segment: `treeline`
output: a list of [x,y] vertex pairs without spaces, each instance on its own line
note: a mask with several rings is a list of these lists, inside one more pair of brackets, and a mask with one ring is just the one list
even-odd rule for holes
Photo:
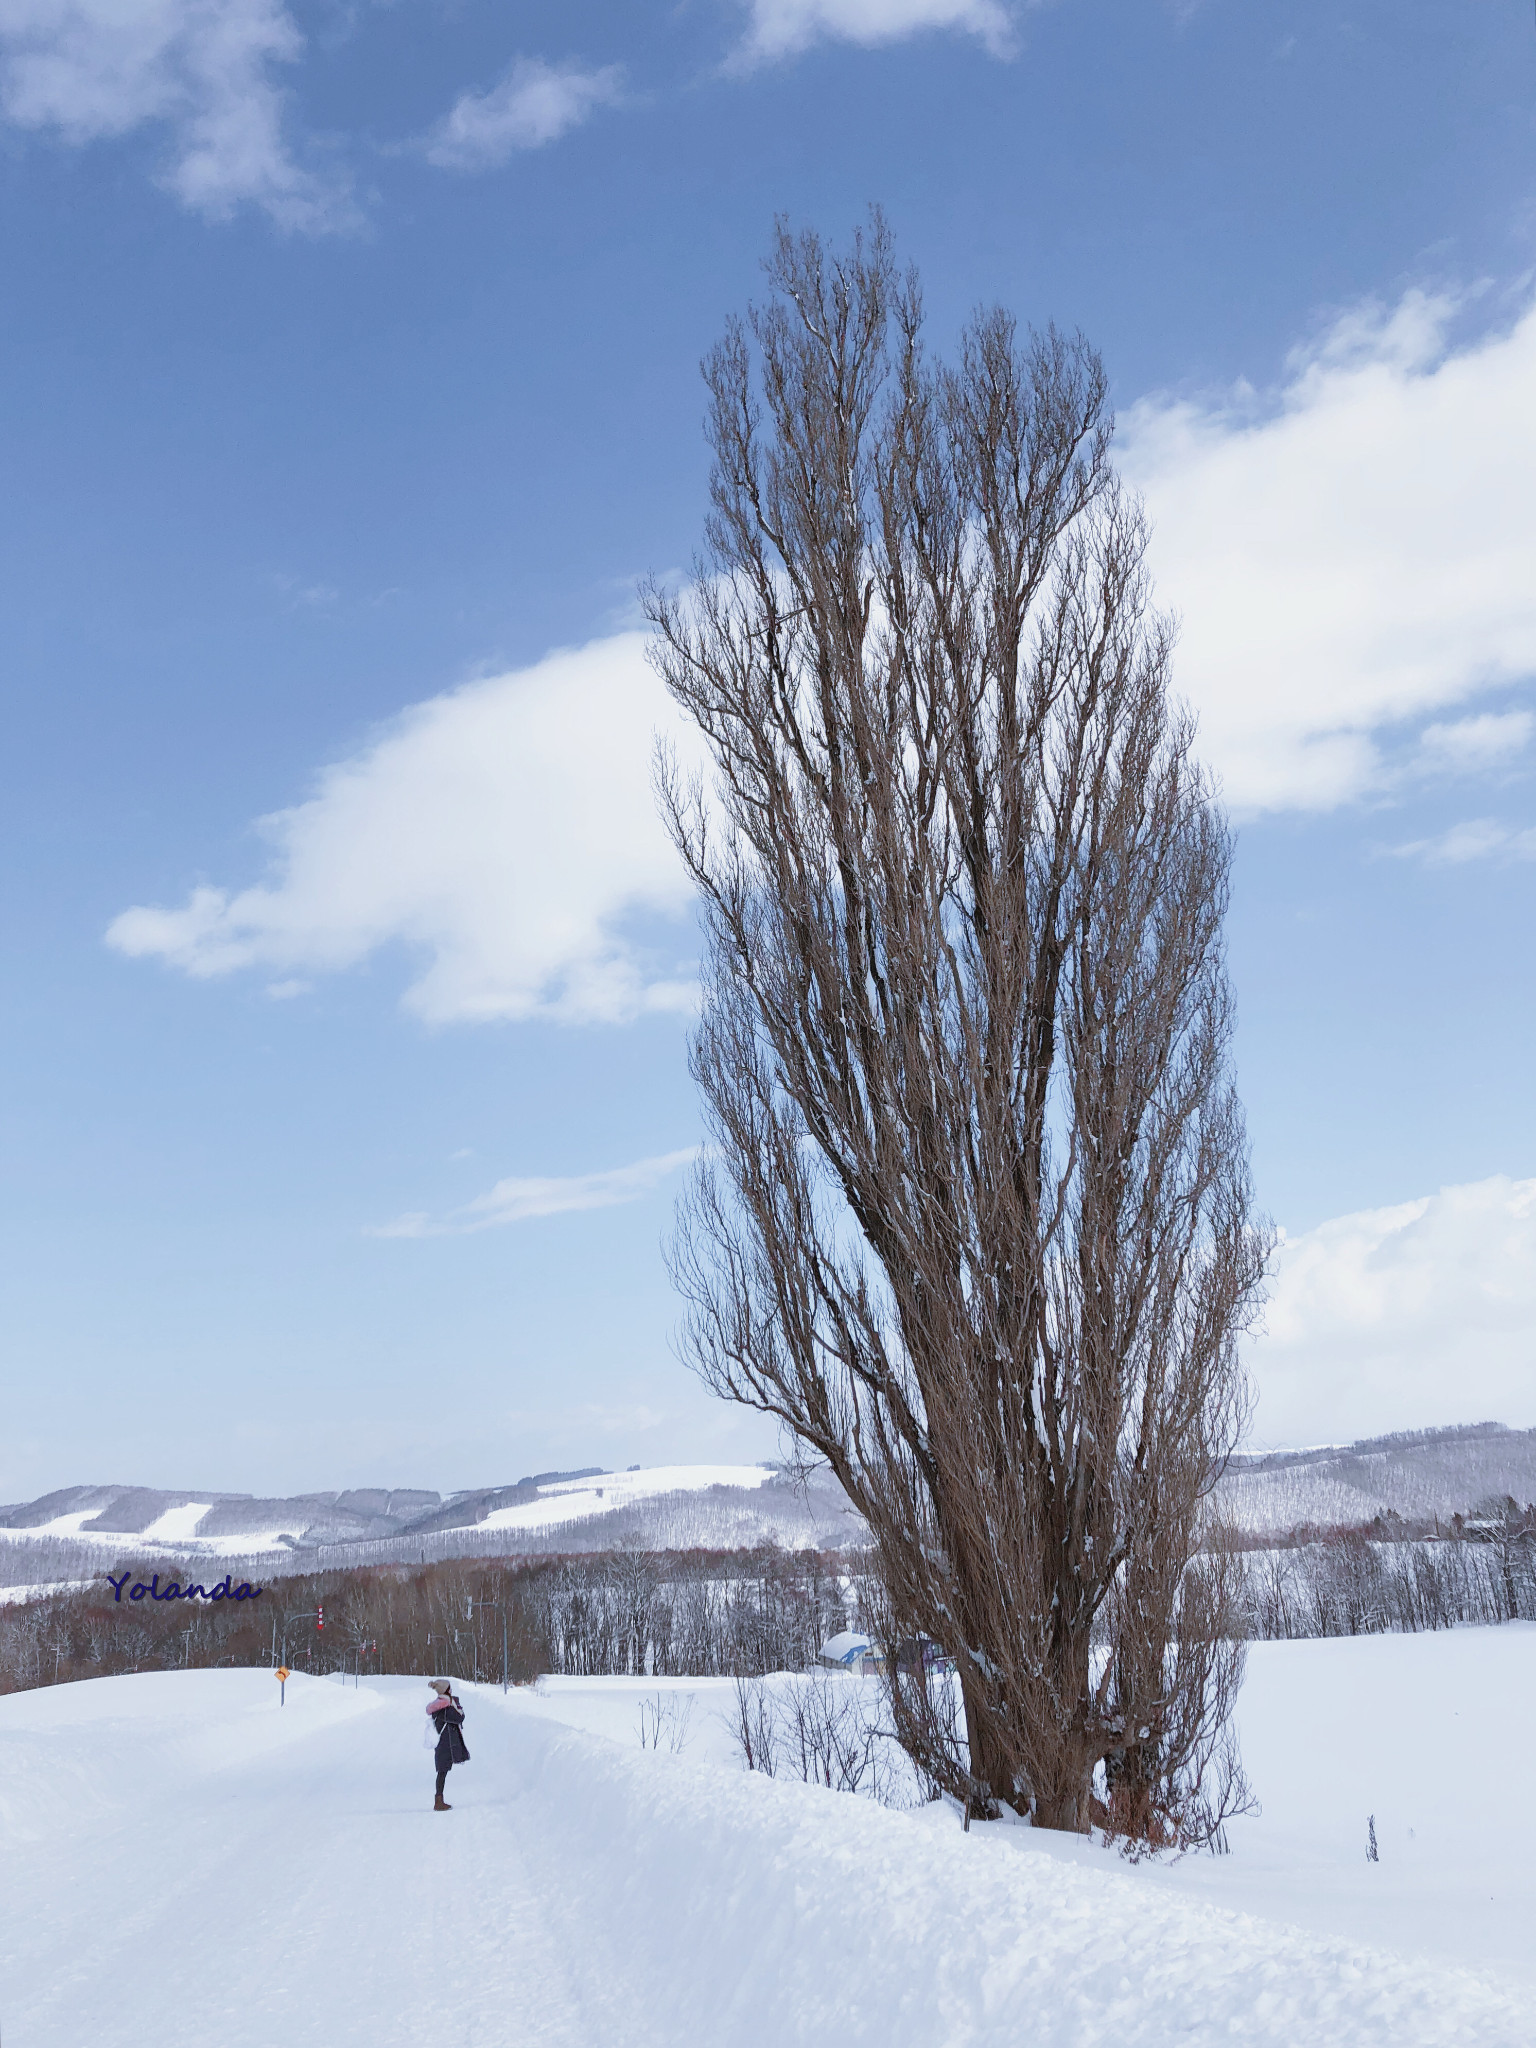
[[[754,1676],[813,1667],[821,1642],[845,1627],[870,1629],[876,1611],[867,1552],[806,1550],[648,1551],[633,1546],[599,1555],[481,1559],[329,1569],[272,1580],[245,1566],[259,1597],[208,1601],[164,1597],[198,1578],[212,1589],[210,1567],[113,1558],[93,1583],[0,1608],[0,1691],[144,1670],[286,1664],[307,1673],[422,1673],[469,1681],[501,1678],[522,1683],[544,1672],[576,1676]],[[1362,1528],[1304,1529],[1261,1547],[1238,1536],[1249,1635],[1260,1641],[1426,1630],[1536,1618],[1536,1510],[1493,1502],[1436,1536],[1387,1515]]]
[[1408,1633],[1536,1618],[1536,1509],[1519,1509],[1511,1499],[1498,1512],[1456,1519],[1451,1533],[1433,1538],[1385,1516],[1367,1527],[1299,1532],[1294,1540],[1262,1549],[1246,1549],[1242,1558],[1250,1635],[1257,1640],[1283,1640],[1394,1632]]
[[[256,1597],[190,1600],[173,1596],[190,1582],[190,1568],[168,1570],[165,1560],[115,1560],[98,1581],[0,1610],[0,1691],[147,1670],[286,1665],[310,1673],[424,1673],[469,1681],[501,1678],[523,1683],[542,1672],[582,1675],[750,1675],[811,1665],[822,1641],[860,1616],[861,1556],[769,1547],[751,1551],[659,1553],[630,1549],[598,1556],[454,1561],[325,1571],[261,1581]],[[214,1586],[204,1566],[198,1581]]]
[[729,1553],[614,1553],[603,1559],[569,1559],[540,1575],[533,1599],[548,1671],[572,1676],[605,1675],[752,1676],[811,1667],[826,1638],[860,1622],[867,1607],[865,1554],[767,1549]]

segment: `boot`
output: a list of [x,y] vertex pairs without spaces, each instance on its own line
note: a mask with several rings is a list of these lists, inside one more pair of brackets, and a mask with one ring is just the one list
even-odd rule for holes
[[441,1793],[435,1795],[434,1811],[448,1811],[452,1810],[450,1805],[444,1798]]

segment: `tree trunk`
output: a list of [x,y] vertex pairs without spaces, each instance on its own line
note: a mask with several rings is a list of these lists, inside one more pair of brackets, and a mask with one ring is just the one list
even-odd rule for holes
[[1089,1833],[1093,1762],[1064,1760],[1061,1770],[1053,1776],[1052,1782],[1038,1789],[1035,1796],[1032,1819],[1036,1827],[1079,1833]]
[[1015,1790],[1013,1771],[1004,1745],[1000,1741],[982,1701],[975,1677],[961,1670],[961,1686],[970,1774],[980,1791],[972,1793],[971,1809],[974,1819],[996,1819],[998,1806],[1006,1804],[1023,1814],[1026,1797]]

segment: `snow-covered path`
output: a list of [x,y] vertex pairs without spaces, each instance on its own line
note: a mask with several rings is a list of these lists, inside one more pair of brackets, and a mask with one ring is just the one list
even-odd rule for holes
[[[423,1691],[419,1683],[358,1690],[290,1680],[288,1705],[275,1717],[277,1687],[262,1673],[151,1674],[103,1684],[131,1690],[130,1713],[92,1727],[89,1758],[46,1715],[74,1687],[5,1701],[6,1792],[23,1778],[0,1876],[5,1962],[0,2024],[8,2048],[144,2048],[150,2043],[236,2048],[249,2044],[445,2043],[450,2048],[583,2048],[612,2034],[602,1994],[541,1908],[536,1873],[519,1847],[508,1753],[516,1731],[507,1715],[475,1716],[472,1794],[448,1816],[431,1813],[431,1757],[416,1746]],[[31,1720],[30,1761],[17,1756],[17,1720]]]
[[265,1672],[212,1671],[101,1680],[0,1698],[0,2039],[16,2048],[379,2048],[423,2041],[455,2048],[807,2048],[831,2038],[892,2048],[1218,2048],[1532,2048],[1536,2018],[1531,1986],[1355,1945],[1211,1902],[1086,1846],[1016,1830],[960,1830],[941,1809],[899,1814],[848,1796],[748,1775],[715,1757],[642,1751],[620,1691],[610,1736],[567,1724],[558,1700],[465,1689],[473,1763],[449,1779],[453,1814],[433,1815],[421,1681],[291,1682],[286,1709]]

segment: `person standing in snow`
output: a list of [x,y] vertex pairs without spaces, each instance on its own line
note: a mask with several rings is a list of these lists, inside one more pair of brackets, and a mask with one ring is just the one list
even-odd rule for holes
[[427,1707],[429,1725],[437,1730],[434,1756],[437,1772],[434,1811],[452,1810],[443,1796],[447,1772],[456,1764],[467,1762],[470,1756],[462,1734],[464,1715],[461,1703],[452,1692],[450,1682],[443,1679],[429,1681],[435,1696]]

